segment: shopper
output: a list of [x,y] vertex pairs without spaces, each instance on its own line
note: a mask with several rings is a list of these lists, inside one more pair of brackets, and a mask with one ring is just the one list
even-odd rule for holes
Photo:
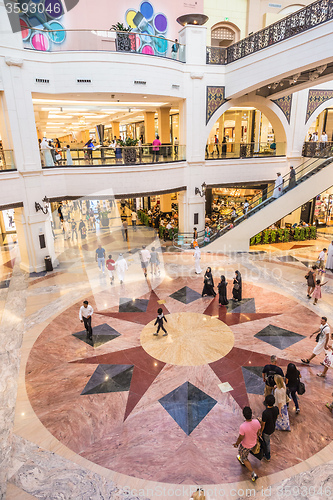
[[201,251],[198,245],[196,240],[194,240],[193,243],[194,249],[194,253],[193,255],[195,263],[195,274],[200,274],[202,271],[201,267],[200,267]]
[[281,175],[281,173],[277,173],[277,178],[275,181],[274,191],[273,194],[273,198],[277,198],[281,196],[283,192],[283,179]]
[[68,145],[67,144],[66,151],[66,160],[67,166],[69,166],[73,165],[73,162],[71,154],[70,146]]
[[241,301],[242,299],[242,280],[240,272],[237,270],[236,269],[233,283],[233,288],[232,293],[234,302],[235,301]]
[[322,297],[321,288],[323,286],[327,284],[329,282],[327,281],[323,283],[318,279],[317,281],[316,279],[316,284],[315,289],[312,295],[312,296],[314,299],[313,305],[317,305],[318,301],[318,299]]
[[50,166],[54,166],[54,162],[52,154],[53,148],[54,147],[50,146],[45,136],[42,141],[40,146],[42,154],[43,154],[45,166],[49,167]]
[[332,240],[328,248],[327,254],[326,269],[331,270],[329,271],[333,272],[333,242]]
[[87,231],[86,226],[83,220],[81,218],[79,225],[80,237],[81,235],[81,240],[85,240],[86,239]]
[[312,354],[309,358],[305,359],[301,359],[302,363],[309,364],[311,360],[328,348],[328,344],[330,335],[330,328],[327,322],[327,317],[323,316],[321,319],[321,323],[320,328],[311,334],[309,338],[312,338],[313,335],[316,335],[316,340],[317,344],[313,350]]
[[271,458],[270,443],[270,436],[275,432],[276,421],[279,414],[279,410],[277,406],[275,406],[275,397],[271,394],[266,396],[264,403],[266,407],[262,414],[262,418],[260,434],[265,444],[264,456],[265,460],[269,462]]
[[290,166],[289,180],[289,184],[288,188],[289,190],[293,189],[296,185],[296,173],[293,166]]
[[317,373],[317,376],[323,378],[325,378],[328,370],[328,368],[333,367],[333,343],[330,347],[328,344],[327,349],[325,355],[325,357],[323,363],[324,369],[322,373]]
[[282,369],[278,366],[277,365],[277,358],[275,355],[271,355],[270,362],[270,364],[265,365],[262,372],[262,376],[263,380],[265,383],[265,388],[264,395],[265,397],[273,392],[273,391],[275,384],[275,380],[274,378],[276,374],[277,374],[283,377],[284,375]]
[[287,397],[286,386],[283,379],[283,376],[279,375],[275,375],[274,377],[276,388],[274,394],[275,400],[279,410],[279,413],[276,422],[276,430],[286,431],[290,431],[290,427],[288,410],[287,403]]
[[152,144],[153,144],[153,160],[154,162],[158,162],[159,160],[159,154],[160,150],[161,142],[159,139],[159,135],[156,135],[156,140],[155,138]]
[[79,318],[82,323],[83,321],[86,330],[88,339],[92,342],[92,335],[93,333],[91,324],[93,312],[94,312],[92,306],[91,307],[86,299],[84,302],[83,300],[83,306],[80,307],[79,314]]
[[146,247],[147,246],[143,245],[139,255],[140,256],[141,266],[142,270],[143,268],[144,276],[147,277],[147,270],[151,255],[149,251]]
[[122,221],[122,227],[121,225],[123,239],[124,241],[128,241],[128,224],[126,219]]
[[123,284],[125,276],[125,271],[129,270],[128,269],[128,266],[126,261],[122,253],[120,253],[116,262],[115,265],[116,270],[118,278],[120,282],[120,284]]
[[313,265],[311,270],[305,275],[305,279],[306,277],[308,287],[307,294],[308,299],[310,299],[313,292],[315,288],[315,282],[317,266],[315,265]]
[[106,266],[108,270],[110,279],[110,284],[112,285],[114,281],[114,274],[115,266],[115,262],[112,258],[112,256],[110,253],[106,262]]
[[324,274],[325,272],[325,259],[327,251],[327,248],[323,248],[318,257],[317,263],[316,263],[318,267],[318,273]]
[[219,140],[216,134],[214,137],[214,142],[217,153],[218,157],[220,153],[219,150]]
[[216,296],[216,293],[214,289],[214,283],[212,274],[211,269],[212,268],[208,267],[205,273],[204,278],[204,286],[202,292],[202,297],[206,296],[204,295],[211,296]]
[[164,315],[163,312],[162,308],[159,308],[157,312],[158,312],[158,315],[156,320],[154,324],[155,326],[158,325],[157,332],[152,335],[157,336],[160,330],[161,329],[162,329],[164,333],[163,336],[167,336],[168,334],[163,324],[163,321],[167,322],[167,320]]
[[74,241],[74,235],[76,238],[76,240],[78,240],[77,225],[74,219],[72,219],[71,222],[71,228],[72,233],[71,235],[73,243]]
[[237,458],[241,464],[245,466],[251,473],[251,479],[254,483],[257,480],[258,476],[253,469],[249,460],[248,461],[248,456],[251,450],[256,446],[258,437],[261,427],[260,422],[256,419],[252,419],[252,409],[246,405],[243,410],[243,415],[245,419],[244,423],[240,425],[239,430],[239,435],[237,440],[233,445],[236,449],[238,446],[238,453]]
[[287,369],[286,375],[285,376],[285,380],[286,386],[291,397],[295,404],[296,412],[297,415],[300,412],[298,399],[296,394],[297,392],[301,376],[300,372],[299,371],[293,363],[289,363]]
[[152,247],[150,255],[151,272],[152,276],[153,274],[157,275],[156,274],[160,275],[160,269],[159,267],[160,265],[158,252],[156,251],[155,247]]
[[99,269],[103,272],[104,275],[105,271],[105,249],[100,245],[98,245],[98,247],[96,250],[95,255],[95,259],[98,264]]
[[178,49],[179,51],[179,46],[178,39],[175,39],[174,43],[171,48],[171,55],[172,59],[177,59]]
[[227,288],[228,282],[227,284],[224,274],[223,276],[222,274],[220,283],[218,284],[219,300],[219,304],[222,305],[228,305],[229,303],[229,301],[227,299]]
[[136,227],[138,216],[137,218],[137,213],[133,210],[131,214],[131,219],[133,231],[136,231]]

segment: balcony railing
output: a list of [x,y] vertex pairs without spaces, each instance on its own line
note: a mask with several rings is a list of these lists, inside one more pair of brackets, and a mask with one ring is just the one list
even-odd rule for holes
[[333,142],[304,142],[302,154],[305,157],[318,157],[316,156],[325,157],[331,157],[333,154]]
[[55,150],[47,150],[45,154],[42,150],[41,153],[42,168],[57,168],[67,166],[76,167],[89,166],[128,165],[126,166],[145,164],[168,163],[184,161],[186,158],[186,147],[182,145],[172,145],[162,144],[157,151],[153,146],[149,146],[119,147],[115,149],[110,147],[97,147],[93,149],[84,148],[80,149],[71,149],[69,155],[66,149],[57,152],[62,157],[57,159]]
[[0,149],[0,169],[1,171],[12,170],[16,170],[16,168],[14,160],[14,155],[12,150],[6,150]]
[[[333,0],[319,0],[313,3],[251,35],[231,45],[225,49],[220,48],[221,53],[213,57],[210,54],[215,47],[207,47],[207,64],[228,64],[260,50],[280,42],[298,34],[306,31],[328,21],[333,19]],[[218,58],[221,62],[216,62]]]
[[157,56],[185,62],[185,46],[168,39],[162,36],[156,36],[152,34],[148,34],[129,32],[117,32],[109,30],[76,30],[54,29],[54,30],[30,28],[22,28],[22,35],[25,48],[45,52],[91,51],[123,52],[136,53],[147,55]]
[[212,143],[206,145],[206,159],[221,159],[244,158],[262,157],[285,156],[286,147],[286,143],[254,143],[256,142],[248,143],[234,143],[229,142],[223,143],[216,144]]

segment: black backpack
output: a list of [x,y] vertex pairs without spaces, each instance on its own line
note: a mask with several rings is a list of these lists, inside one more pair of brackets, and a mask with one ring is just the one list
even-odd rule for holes
[[266,381],[266,385],[271,386],[269,387],[274,387],[276,385],[275,382],[274,377],[276,374],[276,372],[274,371],[270,370],[267,375]]

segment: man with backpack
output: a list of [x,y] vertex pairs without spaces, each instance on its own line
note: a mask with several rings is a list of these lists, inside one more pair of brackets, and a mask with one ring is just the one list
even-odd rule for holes
[[284,376],[283,372],[281,368],[277,366],[277,357],[273,354],[271,357],[271,363],[264,366],[262,373],[262,376],[265,383],[265,389],[264,394],[265,398],[270,394],[272,394],[274,386],[275,386],[274,376],[277,375],[281,375],[283,378]]
[[172,59],[177,59],[178,49],[179,51],[179,46],[178,39],[175,39],[175,41],[171,48],[171,53]]

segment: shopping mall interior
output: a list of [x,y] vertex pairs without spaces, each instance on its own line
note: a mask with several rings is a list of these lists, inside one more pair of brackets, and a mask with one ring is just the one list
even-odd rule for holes
[[[291,500],[333,498],[333,454],[332,431],[333,395],[333,141],[333,0],[270,3],[252,0],[144,1],[119,3],[97,0],[93,10],[87,1],[0,2],[0,329],[1,349],[0,498],[11,500],[46,499],[154,500],[172,498],[203,500],[266,498]],[[269,393],[273,394],[278,413],[268,431]],[[254,424],[262,426],[248,437],[249,420],[242,412],[250,406]],[[275,364],[284,372],[270,387],[264,373],[275,373]]]

